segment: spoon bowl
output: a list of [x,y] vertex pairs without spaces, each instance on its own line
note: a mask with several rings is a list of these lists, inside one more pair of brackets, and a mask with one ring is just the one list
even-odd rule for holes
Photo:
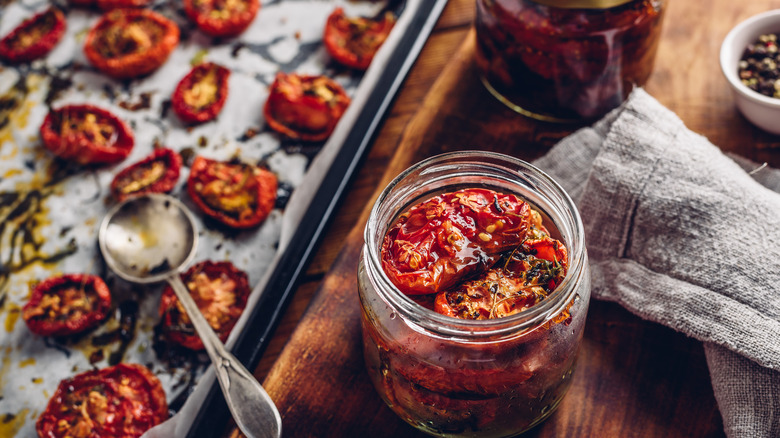
[[248,438],[281,438],[281,417],[273,402],[264,389],[251,373],[224,346],[202,314],[180,277],[180,270],[192,260],[196,251],[198,234],[192,214],[180,201],[167,195],[150,194],[122,202],[109,211],[100,226],[98,236],[100,249],[109,267],[122,278],[131,282],[141,283],[168,282],[193,324],[215,369],[216,376],[230,411],[239,428]]
[[158,194],[152,194],[131,199],[117,205],[108,212],[100,228],[98,237],[101,251],[109,267],[118,275],[127,281],[139,283],[153,283],[163,281],[173,273],[177,273],[193,259],[196,252],[198,236],[192,213],[178,200],[170,196]]

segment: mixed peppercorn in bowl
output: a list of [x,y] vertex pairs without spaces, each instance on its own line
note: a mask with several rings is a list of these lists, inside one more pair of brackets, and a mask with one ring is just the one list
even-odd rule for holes
[[780,50],[778,50],[777,40],[780,33],[780,10],[772,10],[754,16],[740,23],[732,29],[723,41],[720,52],[720,63],[722,71],[733,91],[737,107],[746,119],[761,129],[774,134],[780,134],[780,124],[776,122],[780,116]]

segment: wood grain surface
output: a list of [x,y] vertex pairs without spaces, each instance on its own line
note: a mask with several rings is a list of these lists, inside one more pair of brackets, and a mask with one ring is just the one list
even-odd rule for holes
[[[519,116],[494,100],[480,84],[473,63],[473,0],[451,0],[407,80],[341,208],[256,372],[282,413],[284,436],[383,437],[425,436],[397,418],[377,396],[366,375],[361,350],[356,275],[364,222],[377,191],[402,170],[425,157],[452,150],[481,149],[503,152],[528,160],[536,158],[577,127],[541,123]],[[524,437],[719,437],[724,435],[700,343],[665,327],[642,320],[614,304],[592,301],[580,356],[571,389],[555,414]],[[728,84],[721,74],[718,59],[719,45],[731,27],[753,14],[780,7],[780,0],[756,0],[737,2],[730,0],[690,1],[672,0],[668,5],[656,67],[645,89],[662,103],[677,113],[690,129],[705,136],[721,148],[776,167],[780,165],[780,138],[755,129],[736,110]],[[225,435],[241,435],[231,425]]]

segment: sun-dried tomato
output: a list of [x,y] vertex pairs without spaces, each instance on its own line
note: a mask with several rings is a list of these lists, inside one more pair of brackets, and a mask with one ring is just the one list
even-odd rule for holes
[[375,54],[387,38],[396,21],[395,15],[389,11],[377,19],[362,17],[347,17],[341,7],[335,9],[327,19],[323,38],[325,47],[328,52],[337,62],[348,67],[360,70],[364,70],[368,68]]
[[231,37],[242,33],[253,21],[260,7],[260,0],[184,0],[184,7],[187,14],[203,32],[215,37]]
[[168,415],[168,407],[165,393],[158,378],[143,365],[122,363],[111,367],[99,370],[91,370],[61,381],[56,391],[36,423],[36,429],[40,437],[54,438],[75,437],[96,437],[135,438],[141,436],[145,431],[167,419]]
[[264,116],[269,126],[274,130],[292,139],[307,141],[321,141],[327,139],[350,103],[350,98],[339,84],[325,76],[308,76],[279,72],[269,91],[269,96],[264,107]]
[[102,10],[106,11],[114,9],[131,8],[140,8],[148,6],[151,2],[151,0],[67,0],[68,4],[75,7],[90,8],[96,7]]
[[66,336],[81,332],[95,327],[107,317],[111,304],[111,296],[108,287],[100,277],[86,274],[68,274],[60,276],[52,277],[41,282],[33,289],[31,297],[22,309],[22,316],[31,332],[44,336]]
[[68,105],[59,109],[50,111],[39,130],[44,146],[54,154],[64,159],[73,161],[83,164],[93,164],[114,163],[125,159],[130,153],[134,145],[133,134],[127,125],[116,116],[108,111],[91,105]]
[[66,29],[66,22],[64,14],[57,8],[52,7],[24,21],[0,41],[0,59],[10,63],[19,63],[28,62],[41,57],[50,52],[61,39]]
[[183,122],[191,124],[207,122],[215,118],[223,107],[228,95],[228,80],[231,70],[213,63],[201,63],[193,68],[178,84],[172,96],[172,107],[174,111]]
[[199,208],[208,216],[232,228],[250,228],[260,225],[267,217],[275,205],[278,182],[274,174],[257,166],[238,162],[221,162],[199,156],[193,161],[187,185],[188,194]]
[[[204,317],[221,341],[225,342],[231,331],[245,308],[250,291],[247,274],[228,261],[220,262],[204,261],[193,266],[185,273],[180,276]],[[169,285],[164,291],[161,300],[160,312],[163,330],[168,341],[193,350],[202,350],[204,346],[184,308]]]
[[91,29],[87,35],[84,49],[87,59],[97,68],[108,75],[118,79],[129,79],[151,73],[163,64],[178,44],[180,32],[178,26],[166,17],[147,9],[117,9],[105,13]]
[[122,201],[130,197],[150,193],[167,193],[173,190],[179,178],[182,160],[179,154],[169,148],[160,148],[153,151],[149,156],[119,172],[114,178],[111,184],[111,193],[117,200]]
[[568,262],[566,249],[560,242],[547,236],[539,238],[527,239],[495,266],[472,280],[464,282],[452,290],[439,292],[436,297],[434,311],[449,316],[465,319],[490,319],[501,318],[527,310],[544,299],[561,283],[567,272]]
[[503,253],[520,245],[524,239],[531,220],[531,214],[529,205],[515,195],[498,193],[491,190],[474,188],[461,190],[440,195],[414,206],[402,215],[386,234],[382,248],[382,259],[384,270],[394,284],[403,292],[409,295],[435,293],[449,289],[468,277],[486,270],[501,258]]

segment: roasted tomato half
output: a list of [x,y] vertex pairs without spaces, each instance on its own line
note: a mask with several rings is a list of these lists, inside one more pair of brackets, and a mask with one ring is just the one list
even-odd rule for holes
[[307,141],[321,141],[327,139],[350,103],[350,99],[342,87],[331,79],[325,76],[305,76],[280,72],[271,86],[268,98],[264,107],[264,115],[269,126],[274,130],[292,139]]
[[60,40],[66,31],[66,22],[64,14],[58,9],[52,7],[24,21],[0,41],[0,58],[9,63],[17,63],[28,62],[48,54]]
[[122,201],[130,197],[151,193],[167,193],[173,190],[179,178],[182,160],[179,154],[169,148],[160,148],[153,151],[151,155],[119,172],[114,178],[111,184],[111,193],[117,200]]
[[[204,317],[222,342],[225,342],[244,309],[250,292],[247,274],[226,261],[220,262],[205,261],[191,267],[187,272],[181,275],[183,281]],[[193,350],[200,350],[205,347],[195,330],[188,315],[170,287],[166,287],[162,295],[160,311],[163,330],[167,339],[171,342]]]
[[528,204],[515,195],[498,193],[491,190],[474,188],[442,194],[416,205],[401,215],[384,237],[382,249],[382,261],[385,273],[400,290],[408,295],[435,293],[449,289],[468,277],[485,271],[501,258],[503,253],[519,245],[524,239],[532,218]]
[[172,107],[174,111],[183,122],[191,124],[202,123],[214,119],[222,109],[227,98],[228,92],[228,80],[231,70],[213,63],[203,63],[194,67],[178,84],[172,97]]
[[40,133],[44,146],[54,154],[64,159],[77,162],[81,164],[99,164],[120,162],[129,155],[134,145],[134,137],[129,127],[115,115],[108,111],[91,105],[68,105],[57,110],[53,110],[46,116],[40,129]]
[[117,9],[105,13],[91,29],[87,35],[84,49],[87,58],[96,68],[117,79],[128,79],[151,73],[163,64],[178,44],[180,32],[176,24],[172,21],[157,13],[147,9]]
[[203,32],[216,37],[231,37],[242,33],[253,21],[260,7],[260,0],[184,0],[184,7],[187,14]]
[[94,438],[98,437],[133,438],[141,436],[145,431],[167,419],[168,409],[165,393],[158,378],[142,365],[122,363],[105,369],[88,371],[62,381],[42,414],[37,420],[36,429],[40,437],[52,438],[77,437]]
[[86,274],[68,274],[47,279],[41,282],[33,289],[31,297],[22,309],[22,317],[32,332],[44,336],[66,336],[81,332],[95,327],[108,316],[111,305],[111,297],[108,287],[100,277]]
[[68,0],[68,3],[73,6],[80,7],[97,7],[105,11],[124,8],[140,8],[148,6],[151,2],[151,0]]
[[100,9],[105,10],[109,10],[125,8],[140,8],[148,6],[151,2],[151,0],[96,0],[97,5]]
[[274,174],[269,171],[253,165],[239,162],[221,162],[197,156],[191,167],[187,187],[188,194],[199,208],[208,216],[230,227],[242,229],[255,227],[264,221],[274,207],[278,183]]
[[363,71],[368,68],[375,54],[387,38],[396,21],[395,15],[388,11],[379,19],[375,19],[360,17],[347,17],[342,8],[336,8],[327,20],[324,33],[324,42],[326,50],[336,61],[345,66]]

